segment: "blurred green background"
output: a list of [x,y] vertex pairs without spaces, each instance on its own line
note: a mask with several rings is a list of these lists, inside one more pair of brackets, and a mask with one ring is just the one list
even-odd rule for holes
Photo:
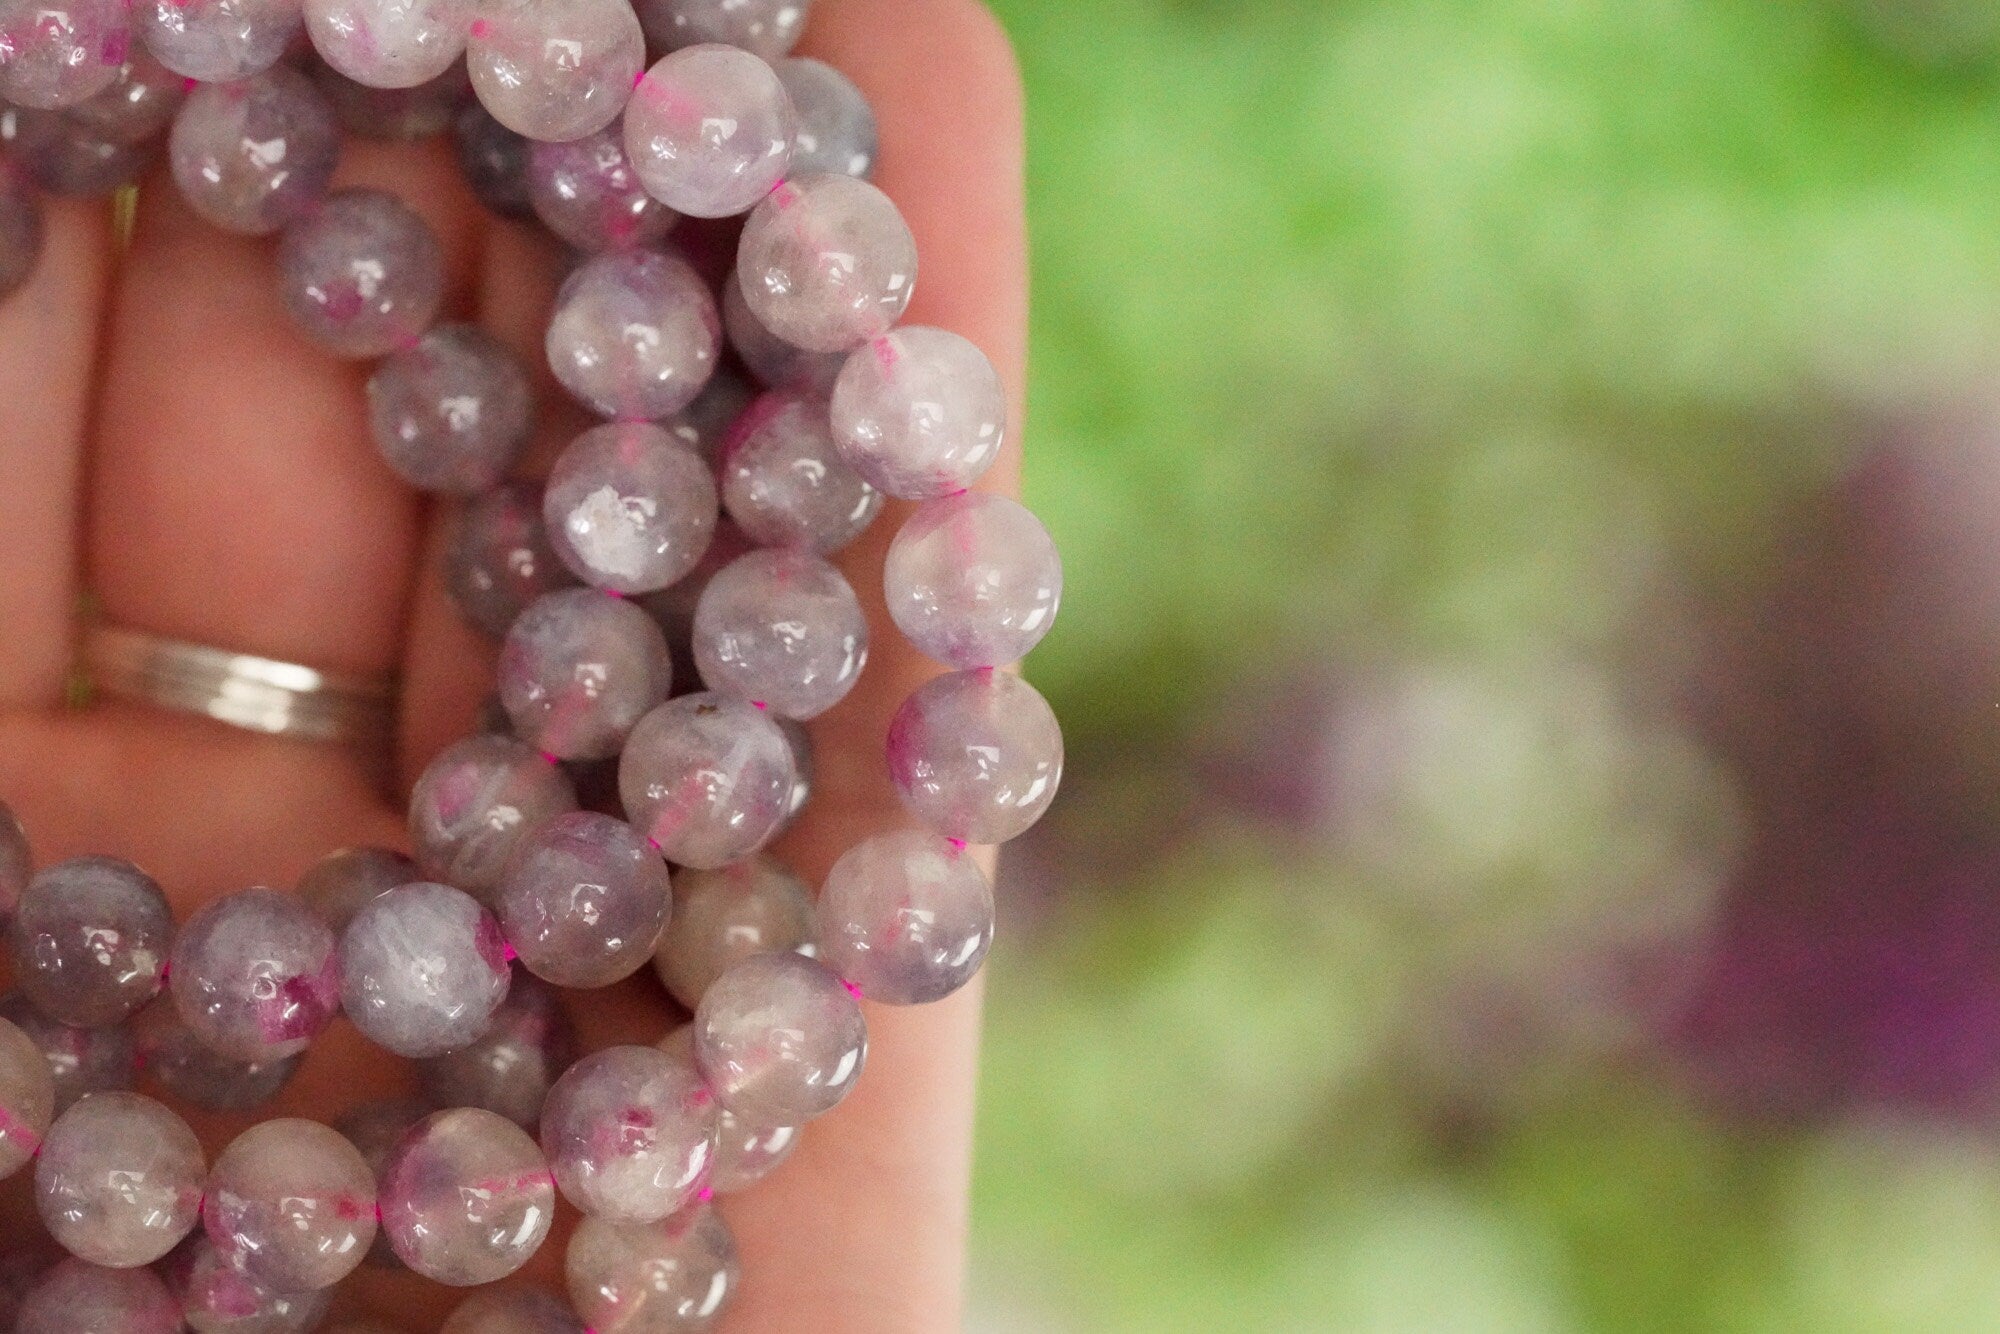
[[[1987,789],[1998,635],[1951,610],[2000,584],[1886,538],[1894,519],[1964,509],[1952,538],[1981,551],[1993,419],[1974,410],[2000,353],[2000,6],[1933,0],[997,0],[1029,85],[1036,308],[1029,492],[1066,551],[1066,619],[1029,666],[1064,718],[1071,748],[1064,800],[1005,868],[1004,947],[995,952],[975,1206],[976,1330],[1932,1330],[2000,1329],[2000,909]],[[1914,597],[1869,590],[1883,572],[1945,570]]]

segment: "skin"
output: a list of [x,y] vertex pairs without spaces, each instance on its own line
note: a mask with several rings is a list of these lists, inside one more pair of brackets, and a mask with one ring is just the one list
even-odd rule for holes
[[[94,851],[133,858],[166,885],[181,917],[220,893],[260,884],[287,886],[327,851],[361,842],[407,847],[401,820],[409,784],[437,749],[467,731],[491,680],[493,649],[458,622],[435,575],[444,511],[405,488],[375,456],[362,413],[365,370],[316,351],[289,327],[272,289],[271,242],[224,236],[194,219],[163,181],[143,191],[132,249],[119,258],[103,207],[51,200],[47,251],[37,274],[0,317],[0,626],[0,794],[22,814],[42,863]],[[959,1323],[979,995],[975,986],[940,1005],[908,1011],[869,1006],[871,1056],[857,1093],[810,1129],[798,1154],[768,1182],[725,1203],[747,1275],[727,1330],[942,1331]],[[1021,408],[1026,318],[1020,91],[1012,56],[997,23],[972,0],[820,0],[803,51],[847,70],[879,111],[883,152],[877,183],[900,205],[920,244],[922,275],[907,320],[957,330],[989,353]],[[405,711],[392,779],[332,747],[261,737],[139,704],[105,700],[80,713],[63,707],[85,589],[115,623],[339,671],[402,673]],[[888,717],[908,691],[938,669],[901,643],[880,604],[879,567],[900,515],[895,506],[840,562],[869,605],[875,649],[859,689],[815,729],[821,775],[811,810],[779,852],[815,881],[854,840],[903,822],[880,756]],[[447,145],[387,146],[350,142],[338,183],[390,188],[425,214],[447,248],[453,280],[449,317],[480,320],[539,367],[540,328],[557,276],[555,256],[521,229],[487,220],[457,181]],[[338,1023],[312,1051],[285,1096],[255,1117],[192,1117],[212,1158],[240,1129],[267,1114],[331,1118],[351,1101],[409,1089],[408,1074]],[[682,1018],[648,978],[574,1007],[587,1046],[654,1040]],[[463,1294],[365,1268],[343,1288],[342,1310],[431,1330]],[[544,377],[539,465],[586,423]],[[558,1289],[569,1209],[526,1275]],[[25,1200],[19,1176],[0,1190],[0,1232]],[[1012,491],[1017,450],[982,485]]]

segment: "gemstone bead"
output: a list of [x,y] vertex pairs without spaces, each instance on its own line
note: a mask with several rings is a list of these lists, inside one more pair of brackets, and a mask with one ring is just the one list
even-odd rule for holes
[[48,867],[30,881],[18,904],[11,940],[17,986],[42,1013],[62,1023],[88,1028],[118,1023],[136,1011],[160,991],[173,931],[172,913],[159,886],[130,863],[111,858],[85,856]]
[[497,885],[515,845],[529,831],[547,818],[577,809],[575,790],[561,769],[516,739],[488,734],[466,738],[443,751],[421,775],[412,793],[410,823],[417,859],[426,874],[482,897]]
[[986,875],[964,847],[925,831],[901,831],[874,836],[854,846],[836,862],[823,885],[815,907],[819,959],[871,1001],[902,1005],[932,1003],[958,990],[976,974],[990,948],[994,926],[994,897]]
[[1063,763],[1063,737],[1052,710],[1038,692],[1015,675],[984,668],[941,676],[912,692],[892,719],[886,744],[890,775],[907,809],[934,832],[970,843],[997,844],[1018,836],[1037,821],[1057,794]]
[[925,655],[958,668],[1002,666],[1024,658],[1053,626],[1062,595],[1062,569],[1059,552],[1043,524],[1029,511],[1007,497],[966,493],[928,502],[913,513],[892,542],[883,572],[884,595],[891,616],[906,638]]
[[568,589],[544,595],[522,612],[505,638],[498,667],[498,692],[518,738],[546,754],[567,760],[608,758],[617,754],[638,719],[667,698],[671,684],[671,661],[662,629],[637,606],[594,589]]
[[266,235],[305,213],[324,197],[340,152],[340,128],[327,101],[307,76],[281,65],[239,82],[203,85],[189,95],[176,116],[170,138],[172,172],[183,196],[197,213],[225,231]]
[[846,360],[831,394],[832,434],[844,460],[879,490],[899,498],[926,499],[962,491],[983,475],[996,459],[1003,444],[1006,418],[1006,392],[990,360],[970,341],[944,330],[918,326],[896,330],[856,350]]
[[209,1175],[202,1217],[208,1238],[229,1263],[266,1288],[287,1293],[315,1291],[333,1286],[360,1264],[377,1234],[375,1178],[359,1151],[337,1131],[313,1121],[281,1117],[257,1124],[236,1137],[217,1159]]
[[658,1221],[693,1201],[709,1166],[714,1147],[716,1104],[695,1069],[651,1046],[617,1046],[586,1056],[561,1077],[551,1091],[541,1120],[540,1141],[562,1195],[586,1215],[616,1222],[639,1223]]
[[[410,1099],[384,1099],[367,1102],[349,1110],[335,1121],[334,1127],[357,1151],[368,1168],[371,1182],[377,1180],[391,1153],[406,1135],[434,1109],[430,1105]],[[380,1269],[399,1270],[405,1268],[379,1227],[363,1262]],[[432,1063],[420,1063],[420,1071]]]
[[205,83],[226,83],[262,73],[277,63],[302,26],[301,0],[137,0],[133,7],[133,23],[150,53],[172,72]]
[[481,0],[479,16],[471,26],[466,56],[475,92],[490,113],[509,128],[532,139],[555,142],[576,139],[603,129],[617,118],[644,66],[644,36],[628,0]]
[[64,112],[65,118],[77,128],[109,143],[137,145],[152,141],[169,127],[185,96],[186,79],[168,69],[142,48],[133,51],[108,87]]
[[419,1063],[419,1076],[424,1093],[436,1107],[483,1107],[531,1131],[538,1124],[549,1088],[575,1058],[578,1039],[554,989],[524,970],[515,976],[506,1000],[495,1012],[486,1032],[472,1044]]
[[444,75],[463,53],[476,0],[305,0],[304,15],[314,48],[327,63],[342,74],[366,86],[387,89],[413,88]]
[[637,971],[652,955],[668,919],[671,902],[667,867],[657,852],[624,821],[593,812],[576,812],[550,819],[528,835],[516,849],[494,899],[506,936],[529,971],[562,988],[583,989],[607,986]]
[[[706,1184],[717,1195],[737,1192],[765,1178],[789,1157],[800,1141],[803,1133],[797,1126],[760,1126],[718,1107],[716,1121],[716,1145]],[[660,1050],[691,1069],[696,1069],[692,1022],[673,1030],[657,1044]]]
[[627,420],[667,418],[691,403],[712,375],[720,348],[720,320],[708,288],[687,262],[656,250],[635,250],[596,255],[575,270],[560,287],[544,341],[551,371],[577,400],[600,415]]
[[169,1252],[197,1223],[206,1164],[193,1132],[179,1116],[150,1098],[127,1092],[103,1092],[86,1095],[54,1122],[42,1146],[35,1173],[36,1206],[51,1235],[71,1254],[95,1264],[122,1269],[148,1264]]
[[181,1309],[160,1279],[149,1270],[107,1268],[70,1258],[53,1267],[26,1296],[13,1334],[178,1334],[182,1328]]
[[589,1334],[564,1301],[537,1289],[515,1288],[510,1289],[490,1289],[475,1293],[454,1309],[440,1328],[439,1334]]
[[356,913],[366,904],[387,891],[422,878],[413,860],[400,853],[379,847],[356,847],[337,850],[314,865],[299,881],[295,890],[301,902],[320,915],[336,935],[343,932]]
[[654,47],[669,51],[701,43],[721,43],[747,50],[772,61],[791,51],[804,30],[811,0],[635,0],[634,6]]
[[714,535],[719,508],[714,478],[703,461],[660,426],[638,422],[606,424],[583,433],[558,457],[543,498],[546,530],[559,557],[576,576],[596,586],[625,594],[663,589],[685,577],[702,558]]
[[527,184],[527,168],[532,142],[499,122],[482,106],[476,103],[459,112],[453,124],[454,144],[461,173],[482,205],[499,217],[521,220],[534,217]]
[[753,375],[766,386],[821,398],[832,390],[850,354],[843,352],[812,352],[791,345],[771,334],[751,313],[739,283],[725,279],[721,304],[723,326],[730,345]]
[[162,1276],[181,1309],[188,1328],[198,1334],[303,1334],[318,1327],[331,1303],[331,1292],[279,1293],[232,1267],[205,1235],[196,1234],[161,1263]]
[[[52,1082],[55,1114],[60,1114],[86,1093],[129,1089],[136,1076],[136,1054],[131,1032],[125,1024],[85,1029],[62,1024],[43,1016],[17,991],[0,998],[0,1018],[11,1023],[41,1051]],[[5,1105],[5,1093],[0,1091],[0,1107]],[[0,1112],[0,1126],[5,1124],[4,1112]]]
[[0,0],[0,97],[18,106],[49,109],[77,106],[113,83],[130,49],[131,33],[126,0]]
[[380,357],[414,342],[435,319],[444,291],[444,260],[438,240],[423,219],[394,196],[374,189],[346,189],[329,194],[321,208],[286,229],[277,256],[279,294],[288,312],[303,331],[318,344],[346,358]]
[[803,955],[787,952],[754,954],[723,973],[705,991],[695,1016],[695,1054],[700,1070],[725,1107],[747,1121],[765,1125],[798,1125],[837,1106],[859,1078],[866,1056],[866,1028],[857,1000],[826,965]]
[[399,1257],[414,1271],[448,1286],[471,1286],[497,1281],[525,1265],[546,1238],[554,1212],[554,1188],[547,1164],[533,1140],[514,1123],[485,1110],[464,1108],[438,1112],[418,1124],[392,1152],[378,1183],[382,1225]]
[[868,655],[868,632],[865,617],[850,584],[830,563],[807,552],[781,549],[749,552],[717,573],[701,596],[693,621],[693,652],[703,680],[711,689],[762,704],[775,714],[794,719],[816,718],[842,700],[858,681]]
[[131,144],[105,138],[72,121],[69,114],[11,107],[0,114],[0,142],[4,142],[15,167],[34,184],[50,194],[78,198],[102,198],[139,179],[157,157],[156,143]]
[[432,138],[450,129],[471,100],[469,77],[462,63],[455,63],[433,79],[408,88],[376,88],[358,82],[321,63],[313,71],[315,81],[332,106],[344,130],[359,138],[396,142],[409,142]]
[[831,437],[825,400],[774,392],[759,399],[738,423],[725,450],[721,492],[726,511],[747,536],[762,545],[799,547],[825,555],[841,549],[866,529],[880,511],[884,498],[841,460]]
[[779,718],[778,723],[792,750],[795,772],[795,780],[788,804],[786,827],[802,813],[810,798],[814,780],[816,764],[814,746],[809,732],[803,724],[794,719]]
[[0,1018],[0,1178],[10,1177],[37,1154],[54,1118],[55,1089],[48,1063],[34,1041],[13,1023]]
[[615,123],[594,134],[568,142],[531,144],[528,172],[529,197],[536,214],[551,231],[573,247],[587,252],[648,246],[664,237],[678,219],[673,211],[646,193],[625,153],[622,124]]
[[247,1061],[281,1058],[301,1052],[332,1019],[340,1001],[335,936],[324,920],[296,897],[266,889],[252,889],[209,902],[189,919],[178,934],[171,957],[170,989],[181,1016],[196,1035],[221,1055]]
[[718,867],[757,851],[772,835],[785,815],[794,775],[790,748],[771,719],[749,704],[707,692],[675,698],[648,714],[632,732],[620,761],[619,782],[625,813],[642,835],[652,840],[672,863],[700,870]]
[[243,1061],[217,1054],[187,1026],[171,999],[163,998],[144,1009],[134,1022],[134,1039],[145,1071],[176,1099],[207,1110],[237,1112],[252,1110],[267,1103],[286,1085],[297,1064],[297,1056]]
[[685,871],[674,878],[672,929],[663,937],[653,963],[659,979],[682,1005],[693,1011],[714,979],[743,959],[757,953],[794,950],[811,942],[813,927],[811,900],[806,885],[775,859],[759,856],[707,871]]
[[822,352],[844,351],[888,332],[907,308],[918,275],[915,240],[893,202],[873,185],[846,175],[822,174],[789,179],[758,205],[745,225],[738,256],[738,278],[752,313],[772,334],[796,346]]
[[734,1240],[714,1208],[703,1203],[663,1221],[647,1224],[622,1224],[586,1217],[571,1239],[564,1259],[570,1300],[587,1326],[598,1334],[673,1334],[710,1328],[728,1303],[741,1278]]
[[341,985],[344,1010],[363,1034],[380,1046],[406,1057],[435,1056],[479,1039],[508,990],[510,973],[497,923],[470,895],[441,884],[416,883],[399,888],[371,902],[357,914],[341,940]]
[[695,400],[661,425],[681,443],[713,467],[719,463],[729,429],[757,396],[747,380],[729,370],[719,369]]
[[65,1257],[60,1248],[44,1236],[14,1238],[0,1254],[0,1329],[12,1331],[28,1293]]
[[495,488],[469,501],[456,517],[444,557],[445,584],[457,608],[476,628],[493,637],[503,637],[524,608],[541,596],[572,584],[574,579],[553,550],[543,519],[541,489],[530,484],[516,483]]
[[381,362],[366,385],[374,439],[391,468],[414,486],[429,490],[470,495],[494,486],[505,477],[527,445],[533,423],[532,393],[526,371],[498,339],[474,325],[443,325]]
[[[10,807],[0,802],[0,930],[4,930],[11,921],[33,873],[33,855],[23,826]],[[11,189],[18,190],[18,183],[0,174],[0,234],[4,234],[6,201]]]
[[786,175],[797,125],[791,101],[775,71],[759,56],[728,45],[702,44],[678,50],[658,61],[635,88],[624,119],[627,156],[648,192],[678,212],[694,217],[719,218],[744,213],[766,197]]
[[797,123],[789,174],[800,177],[822,173],[838,173],[866,179],[871,175],[879,150],[877,121],[871,106],[853,81],[829,64],[806,57],[780,60],[774,67],[795,108]]

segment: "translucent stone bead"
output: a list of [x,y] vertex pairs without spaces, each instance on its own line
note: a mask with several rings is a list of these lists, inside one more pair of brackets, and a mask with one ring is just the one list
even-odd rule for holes
[[497,1281],[525,1265],[546,1238],[553,1216],[555,1191],[546,1161],[532,1139],[511,1121],[481,1109],[462,1108],[436,1113],[418,1124],[392,1152],[378,1183],[382,1225],[398,1255],[413,1271],[449,1286],[471,1286]]
[[799,547],[825,555],[841,549],[866,529],[880,511],[884,498],[841,460],[832,440],[825,401],[774,392],[758,400],[740,421],[725,452],[722,483],[723,507],[747,536],[762,545]]
[[132,52],[109,86],[63,113],[74,126],[106,142],[139,146],[156,138],[169,127],[185,96],[186,81],[141,48]]
[[566,141],[589,135],[611,124],[622,110],[645,63],[644,36],[628,0],[481,0],[479,16],[471,26],[466,57],[476,95],[497,120],[526,137],[544,141]]
[[692,404],[661,424],[675,439],[713,467],[718,465],[730,428],[757,396],[749,382],[732,371],[719,369]]
[[648,38],[657,48],[670,51],[700,43],[721,43],[745,49],[767,60],[776,60],[794,48],[805,27],[811,0],[634,0]]
[[926,499],[962,491],[987,471],[999,454],[1005,435],[1006,395],[996,369],[972,342],[945,330],[916,326],[893,331],[850,354],[832,391],[831,412],[832,433],[844,460],[879,490],[899,498]]
[[336,1130],[311,1120],[280,1118],[263,1122],[239,1134],[217,1159],[209,1175],[202,1217],[208,1238],[229,1263],[273,1291],[292,1293],[322,1290],[340,1281],[361,1263],[376,1235],[376,1196],[374,1175],[358,1150]]
[[267,889],[253,889],[211,901],[182,926],[171,956],[170,989],[184,1022],[208,1045],[222,1055],[248,1061],[281,1058],[301,1052],[329,1023],[338,1009],[339,990],[335,935],[323,920],[296,897]]
[[[4,930],[11,921],[33,873],[33,855],[23,826],[11,808],[0,802],[0,930]],[[4,203],[9,192],[4,184],[0,184],[0,231],[4,231]]]
[[469,1044],[481,1036],[508,990],[510,972],[497,922],[467,894],[444,885],[419,883],[399,888],[371,902],[354,919],[341,940],[342,998],[345,1012],[366,1037],[390,1051],[408,1057],[434,1056]]
[[565,1272],[572,1304],[594,1334],[673,1334],[710,1328],[733,1296],[741,1276],[734,1240],[716,1211],[704,1203],[652,1224],[620,1224],[587,1217],[572,1236],[565,1256]]
[[34,1041],[13,1023],[0,1018],[0,1179],[14,1174],[38,1152],[54,1118],[55,1089],[48,1063]]
[[785,815],[794,775],[790,748],[772,720],[751,705],[706,691],[667,702],[643,718],[630,737],[620,762],[619,785],[625,811],[641,834],[654,841],[670,862],[696,869],[713,869],[751,854],[770,838]]
[[527,185],[527,166],[531,149],[529,140],[495,120],[484,107],[476,103],[461,110],[454,121],[454,143],[461,173],[480,202],[497,216],[518,220],[534,217]]
[[419,865],[431,876],[484,897],[496,887],[514,847],[525,834],[546,819],[576,809],[575,789],[561,769],[518,740],[483,734],[462,740],[443,751],[421,775],[412,793],[410,825]]
[[[345,1112],[334,1123],[334,1128],[354,1147],[368,1167],[371,1181],[377,1181],[390,1155],[406,1134],[433,1111],[432,1105],[410,1099],[382,1099],[364,1103]],[[379,1228],[363,1262],[378,1269],[399,1270],[406,1268],[390,1246],[387,1236]],[[432,1063],[419,1063],[420,1073]]]
[[139,179],[157,157],[156,143],[130,144],[103,138],[73,122],[66,113],[10,108],[0,113],[0,142],[4,142],[15,167],[42,190],[55,195],[78,198],[101,198]]
[[321,63],[313,71],[315,81],[332,106],[344,130],[351,135],[372,140],[407,142],[431,138],[450,129],[471,99],[469,76],[459,61],[434,78],[409,88],[376,88],[358,82]]
[[788,804],[786,827],[802,813],[809,801],[814,781],[816,765],[814,746],[809,733],[803,724],[794,719],[780,718],[778,722],[792,750],[795,770],[795,781]]
[[135,1040],[142,1066],[174,1098],[211,1111],[242,1112],[261,1107],[283,1089],[297,1065],[297,1056],[246,1061],[225,1057],[213,1051],[185,1024],[172,1000],[164,998],[145,1009],[134,1022]]
[[53,1267],[27,1296],[13,1334],[179,1334],[182,1324],[180,1307],[162,1282],[149,1270],[107,1268],[70,1258]]
[[1041,695],[1016,675],[984,668],[941,676],[912,692],[892,719],[886,744],[890,775],[907,809],[934,832],[970,843],[997,844],[1018,836],[1037,821],[1056,795],[1063,764],[1063,740],[1055,716]]
[[32,879],[21,898],[11,932],[17,986],[42,1013],[58,1021],[80,1027],[97,1027],[122,1022],[160,991],[173,932],[172,912],[158,885],[131,864],[114,858],[84,857],[50,866]]
[[[136,1078],[136,1054],[131,1032],[125,1024],[87,1029],[61,1024],[42,1015],[17,992],[0,997],[0,1019],[12,1023],[42,1052],[52,1082],[55,1112],[59,1115],[86,1093],[129,1089]],[[0,1092],[0,1105],[5,1103],[5,1094]]]
[[169,142],[173,176],[191,208],[215,225],[231,232],[266,235],[305,213],[325,195],[340,152],[339,125],[324,97],[307,77],[283,65],[235,83],[203,85],[188,96],[176,117]]
[[469,1045],[419,1063],[419,1076],[424,1093],[436,1107],[483,1107],[531,1131],[538,1124],[549,1088],[575,1058],[578,1039],[555,991],[530,973],[517,973],[505,1002],[495,1012],[486,1033]]
[[346,76],[366,86],[389,89],[412,88],[444,75],[464,51],[475,0],[305,0],[304,15],[314,48],[328,64]]
[[556,377],[578,401],[603,416],[631,421],[666,418],[692,403],[713,372],[720,348],[720,320],[707,286],[683,259],[652,250],[633,250],[593,256],[568,277],[557,294],[545,340],[548,362]]
[[318,1328],[332,1300],[330,1291],[287,1294],[276,1292],[234,1268],[205,1236],[197,1234],[162,1262],[162,1275],[181,1309],[188,1328],[198,1334],[302,1334]]
[[898,628],[921,653],[957,668],[1007,665],[1025,657],[1053,626],[1063,590],[1060,554],[1045,527],[1028,509],[1005,497],[970,492],[925,503],[909,517],[891,545],[883,571],[885,601]]
[[192,1131],[179,1116],[150,1098],[125,1091],[88,1094],[54,1122],[43,1144],[35,1173],[36,1206],[51,1235],[71,1254],[95,1264],[121,1269],[149,1264],[168,1253],[198,1222],[205,1167],[202,1151]]
[[656,1222],[692,1202],[709,1166],[714,1147],[716,1103],[695,1069],[653,1047],[617,1046],[586,1056],[559,1079],[551,1092],[541,1120],[540,1141],[560,1191],[587,1216],[627,1223]]
[[625,153],[623,125],[615,123],[594,134],[564,143],[536,143],[531,146],[528,171],[529,196],[535,213],[556,236],[581,251],[592,252],[650,245],[665,236],[678,218],[673,211],[646,193]]
[[759,856],[707,871],[686,871],[674,878],[672,928],[661,940],[653,965],[662,983],[682,1005],[693,1011],[713,980],[741,960],[757,953],[795,950],[811,941],[813,926],[811,899],[806,885],[774,859]]
[[697,1065],[724,1106],[747,1121],[764,1125],[797,1125],[830,1110],[844,1098],[859,1077],[866,1058],[866,1029],[857,999],[825,965],[804,955],[789,952],[752,955],[722,974],[706,990],[694,1018]]
[[126,58],[132,40],[126,0],[0,0],[0,97],[19,106],[52,109],[77,105],[112,84]]
[[712,541],[719,512],[717,489],[708,467],[669,432],[649,423],[612,423],[586,431],[570,444],[555,464],[545,492],[543,514],[549,538],[561,560],[579,579],[619,593],[642,593],[672,586],[695,568]]
[[730,344],[744,364],[765,386],[823,398],[834,386],[850,354],[842,352],[810,352],[787,343],[770,333],[751,312],[738,282],[724,280],[721,306],[724,331]]
[[456,606],[469,622],[491,637],[503,637],[524,608],[543,595],[573,584],[573,578],[553,549],[543,520],[541,488],[523,482],[498,487],[469,501],[455,518],[444,556],[445,584]]
[[789,174],[800,177],[823,173],[845,174],[866,180],[871,175],[879,150],[878,128],[873,109],[857,86],[836,68],[808,57],[780,60],[775,67],[798,116]]
[[389,465],[406,480],[420,489],[470,495],[494,486],[505,477],[527,445],[533,423],[532,394],[527,372],[497,338],[473,325],[443,325],[382,361],[366,384],[373,437]]
[[716,574],[700,598],[693,622],[693,652],[702,677],[709,688],[763,705],[776,714],[796,720],[816,717],[842,700],[857,683],[869,653],[866,619],[851,585],[830,563],[805,551],[779,549],[749,552]]
[[440,1328],[439,1334],[587,1334],[587,1330],[563,1301],[546,1292],[527,1288],[485,1290],[474,1294],[454,1309]]
[[357,847],[338,850],[322,859],[303,875],[295,888],[300,901],[322,918],[336,935],[342,933],[357,912],[369,902],[392,889],[422,879],[414,861],[400,853],[379,847]]
[[963,847],[926,831],[903,831],[874,836],[854,846],[835,863],[822,887],[816,908],[818,957],[871,1001],[902,1005],[931,1003],[955,992],[977,973],[990,947],[994,926],[994,898],[985,874]]
[[203,83],[226,83],[262,73],[276,64],[302,27],[301,0],[138,0],[133,6],[133,22],[146,47],[168,70]]
[[[798,1126],[759,1126],[718,1106],[716,1120],[716,1145],[705,1184],[717,1195],[736,1192],[756,1183],[774,1171],[796,1148],[803,1134]],[[660,1051],[695,1070],[693,1023],[680,1026],[657,1044]]]
[[525,968],[561,988],[584,989],[607,986],[637,971],[651,957],[668,920],[671,901],[667,867],[660,857],[626,822],[594,812],[577,812],[552,818],[527,836],[516,850],[494,900],[505,932]]
[[915,240],[893,202],[871,184],[846,175],[824,174],[788,180],[757,206],[746,223],[738,254],[738,277],[752,313],[774,335],[795,346],[826,352],[847,350],[886,333],[899,320],[911,297],[918,272]]
[[443,251],[424,220],[394,196],[374,189],[346,189],[329,194],[322,207],[286,228],[277,256],[279,295],[298,326],[319,345],[348,358],[378,357],[413,343],[437,316],[444,289]]
[[518,738],[546,754],[562,759],[603,759],[616,755],[637,720],[667,698],[671,684],[671,661],[661,628],[637,606],[594,589],[568,589],[545,595],[525,609],[506,636],[498,667],[498,691]]
[[634,89],[624,120],[626,153],[648,192],[682,214],[705,218],[729,217],[746,212],[769,194],[786,175],[797,125],[790,99],[775,71],[759,56],[727,45],[701,44],[676,51],[657,62]]

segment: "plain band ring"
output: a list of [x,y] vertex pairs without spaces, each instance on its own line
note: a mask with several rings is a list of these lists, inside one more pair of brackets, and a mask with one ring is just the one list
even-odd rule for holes
[[367,747],[386,746],[393,735],[396,683],[394,678],[341,675],[296,664],[157,636],[128,628],[99,624],[85,629],[81,667],[90,690],[201,716],[254,732]]

